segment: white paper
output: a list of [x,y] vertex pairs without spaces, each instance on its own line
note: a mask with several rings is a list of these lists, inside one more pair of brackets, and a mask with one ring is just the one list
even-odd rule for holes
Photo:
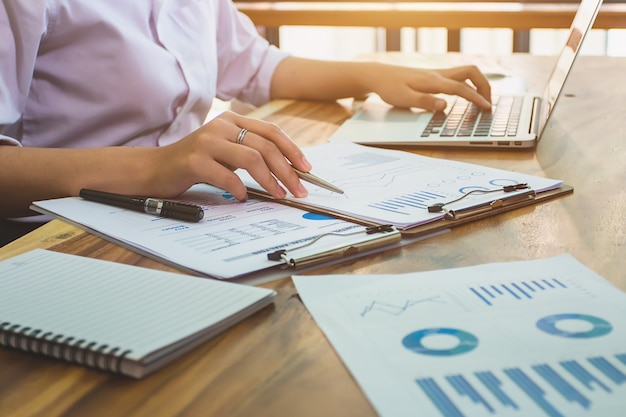
[[[365,234],[365,227],[325,216],[318,215],[281,204],[251,199],[241,204],[228,193],[207,185],[196,185],[182,196],[180,200],[202,205],[205,217],[197,224],[174,219],[151,216],[143,213],[84,200],[77,197],[40,201],[33,203],[38,209],[86,227],[102,236],[187,269],[218,278],[234,278],[253,272],[275,267],[284,263],[267,260],[267,254],[280,249],[287,249],[291,256],[304,256],[323,252],[340,246],[375,240],[380,234]],[[322,234],[326,235],[309,246],[294,250],[298,246],[311,242]]]
[[304,303],[381,416],[446,416],[622,416],[626,407],[626,295],[567,254],[552,258],[532,261],[481,265],[473,267],[400,275],[366,275],[294,276],[293,280]]
[[[305,204],[345,214],[380,224],[393,224],[401,230],[440,219],[444,213],[429,213],[427,207],[432,204],[452,201],[473,190],[495,190],[507,185],[525,183],[537,192],[558,188],[563,181],[550,179],[508,171],[489,168],[484,166],[422,156],[408,152],[370,147],[349,143],[331,143],[302,149],[313,166],[313,173],[343,190],[344,194],[335,193],[307,183],[303,183],[310,193],[304,198],[286,197]],[[527,190],[508,193],[503,192],[472,195],[449,207],[457,209],[519,194]],[[238,170],[237,173],[248,187],[263,191],[246,171]]]

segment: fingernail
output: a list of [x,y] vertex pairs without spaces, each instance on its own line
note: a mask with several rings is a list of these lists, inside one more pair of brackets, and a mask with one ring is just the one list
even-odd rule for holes
[[308,191],[304,186],[302,183],[299,183],[297,188],[298,192],[298,196],[296,197],[305,197],[308,195]]
[[278,185],[276,189],[276,198],[284,198],[287,194],[285,190],[279,185]]
[[311,170],[312,169],[312,165],[311,164],[307,159],[305,156],[303,156],[301,162],[302,160],[302,163],[305,167],[305,172],[307,172]]
[[446,106],[447,105],[445,100],[437,100],[435,103],[435,111],[441,111],[445,110]]

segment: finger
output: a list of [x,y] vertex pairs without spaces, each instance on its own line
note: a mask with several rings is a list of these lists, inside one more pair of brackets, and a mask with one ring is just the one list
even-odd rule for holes
[[471,66],[469,69],[469,73],[466,78],[474,85],[476,89],[479,94],[490,102],[491,102],[491,86],[488,80],[482,72],[475,66]]
[[[281,186],[276,179],[260,153],[251,147],[227,141],[220,141],[214,144],[214,150],[215,160],[228,172],[236,177],[237,181],[241,182],[237,175],[228,170],[226,166],[244,169],[253,177],[258,184],[270,194],[274,198],[281,199],[286,196],[286,192]],[[232,177],[224,175],[226,183],[222,183],[222,188],[230,192],[230,187],[237,189],[236,184],[231,184]],[[248,142],[250,133],[245,136],[245,141]],[[281,157],[285,164],[288,163]],[[237,195],[233,194],[236,198],[240,198]]]
[[434,112],[445,110],[447,104],[445,100],[432,94],[425,93],[414,90],[409,90],[409,93],[405,97],[401,98],[396,96],[394,105],[407,108],[412,107],[419,108]]
[[280,180],[295,197],[305,197],[308,193],[295,172],[292,165],[286,160],[284,155],[276,144],[255,132],[248,132],[245,137],[244,146],[257,152],[262,158],[264,162],[274,176]]
[[440,87],[439,92],[450,95],[455,95],[466,99],[474,103],[478,106],[484,109],[491,109],[491,103],[476,91],[476,89],[464,81],[457,81],[443,76],[438,85]]
[[247,200],[247,190],[245,186],[237,175],[218,161],[211,160],[206,163],[205,169],[210,175],[211,180],[206,182],[226,191],[238,200],[243,202]]
[[245,128],[250,132],[264,138],[272,143],[279,149],[283,156],[293,164],[297,168],[305,172],[309,172],[312,168],[311,164],[306,158],[301,150],[289,137],[286,133],[275,124],[261,120],[239,115],[233,113],[230,117],[232,117],[234,123],[241,128]]
[[491,104],[491,86],[488,80],[481,71],[474,65],[470,66],[457,67],[439,71],[440,74],[447,78],[457,81],[466,86],[467,86],[466,80],[469,80],[475,88],[463,89],[458,92],[462,94],[457,94],[481,106],[488,107],[483,100],[482,104],[480,98],[476,99],[471,99],[478,96],[472,92],[475,92]]
[[484,74],[475,67],[474,66],[475,71],[471,72],[469,78],[472,83],[475,86],[478,93],[490,102],[491,102],[491,86],[489,81]]
[[[258,134],[254,130],[268,131],[267,127],[272,125],[263,121],[246,117],[227,111],[211,123],[217,124],[220,135],[227,140],[217,141],[212,145],[216,160],[228,168],[245,168],[259,184],[275,198],[285,198],[286,192],[278,183],[275,176],[285,185],[295,197],[305,197],[308,193],[283,153],[274,142],[287,142],[287,149],[295,148],[295,157],[300,161],[301,169],[307,171],[312,168],[300,150],[282,131],[270,129],[273,133],[272,140]],[[235,148],[226,145],[235,145]]]

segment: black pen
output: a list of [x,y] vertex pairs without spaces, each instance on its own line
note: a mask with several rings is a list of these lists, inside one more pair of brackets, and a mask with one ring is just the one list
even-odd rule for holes
[[162,217],[170,218],[192,222],[198,222],[203,218],[204,214],[202,207],[195,205],[141,196],[137,196],[118,194],[88,189],[80,189],[79,196],[87,200],[146,213]]

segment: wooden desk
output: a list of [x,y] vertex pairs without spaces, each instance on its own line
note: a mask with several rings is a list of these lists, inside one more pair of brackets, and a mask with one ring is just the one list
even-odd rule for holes
[[[0,415],[4,417],[49,416],[374,416],[375,412],[297,297],[289,278],[266,284],[279,292],[275,305],[248,319],[146,379],[137,381],[5,349],[0,349]],[[460,227],[447,234],[357,261],[317,271],[321,273],[397,273],[472,265],[477,263],[534,259],[568,252],[626,291],[624,248],[626,240],[626,121],[624,115],[626,88],[622,82],[626,67],[626,58],[580,57],[543,140],[536,151],[525,152],[461,151],[421,151],[426,154],[561,179],[576,188],[574,194],[538,206],[525,208]],[[48,247],[54,250],[166,270],[171,269],[57,221],[0,250],[0,257],[5,258],[34,246]],[[323,142],[350,113],[350,109],[340,104],[286,102],[271,103],[252,114],[277,123],[300,144],[307,145]],[[478,60],[489,70],[497,69],[533,76],[531,87],[544,81],[553,58],[514,55],[500,58],[484,57]],[[429,62],[420,57],[387,54],[375,58],[410,64]],[[470,61],[465,57],[455,55],[448,57],[450,64]]]

